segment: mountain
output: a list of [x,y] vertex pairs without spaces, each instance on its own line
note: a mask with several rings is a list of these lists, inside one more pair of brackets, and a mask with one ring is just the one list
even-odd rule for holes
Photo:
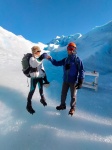
[[[112,87],[112,69],[111,65],[112,59],[112,20],[110,22],[102,26],[93,28],[92,30],[84,35],[82,35],[79,33],[73,35],[57,37],[46,44],[42,43],[33,43],[27,40],[23,36],[18,36],[0,27],[0,65],[1,63],[0,72],[0,146],[1,150],[38,150],[36,149],[43,150],[62,150],[60,149],[69,150],[85,150],[89,149],[94,150],[111,150],[112,146],[112,103],[111,99]],[[67,109],[63,111],[58,111],[54,108],[60,104],[61,89],[63,72],[62,67],[56,67],[52,65],[48,60],[44,60],[44,64],[47,75],[50,82],[50,87],[45,89],[44,90],[46,98],[48,105],[47,107],[43,107],[40,102],[39,92],[37,88],[32,100],[33,106],[36,112],[34,115],[30,115],[26,110],[26,103],[27,95],[29,91],[28,83],[30,83],[29,78],[27,84],[27,78],[23,75],[22,71],[21,60],[24,54],[31,51],[31,47],[34,45],[38,45],[42,48],[42,53],[46,52],[56,59],[59,60],[67,56],[66,46],[70,41],[74,41],[77,46],[77,54],[82,60],[84,64],[85,71],[95,71],[99,72],[98,85],[98,90],[96,91],[92,89],[87,88],[83,88],[78,90],[76,111],[73,117],[69,116],[68,115],[70,99],[70,93],[68,93],[66,104],[67,104]]]
[[[101,72],[99,73],[104,73],[105,69],[106,71],[107,72],[112,71],[112,69],[111,65],[104,66],[106,65],[104,64],[110,64],[112,60],[112,21],[102,26],[98,27],[96,27],[92,30],[86,34],[84,35],[79,34],[79,33],[74,35],[68,36],[57,37],[47,44],[49,49],[49,45],[54,44],[59,46],[57,47],[61,47],[61,49],[63,49],[62,47],[66,48],[67,44],[71,41],[73,41],[76,43],[77,47],[77,51],[79,56],[80,56],[86,65],[87,63],[89,64],[85,66],[85,68],[90,70],[92,65],[93,69],[93,70],[97,70]],[[99,64],[101,66],[98,66],[98,63],[100,59],[100,62],[104,62]]]

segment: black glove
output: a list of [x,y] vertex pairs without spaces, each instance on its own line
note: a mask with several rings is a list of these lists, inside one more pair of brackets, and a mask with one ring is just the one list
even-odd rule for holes
[[82,87],[83,79],[78,79],[78,83],[75,85],[76,89],[80,89]]
[[43,53],[38,59],[41,61],[47,57],[47,53]]
[[70,64],[66,64],[65,66],[65,70],[69,70],[70,68]]

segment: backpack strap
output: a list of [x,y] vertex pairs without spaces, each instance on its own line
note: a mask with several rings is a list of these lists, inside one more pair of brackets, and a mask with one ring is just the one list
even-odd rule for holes
[[32,73],[38,71],[36,66],[36,68],[34,68],[30,67],[30,73]]
[[65,64],[63,65],[65,65],[68,58],[67,56],[65,59]]
[[[30,73],[37,72],[38,71],[37,67],[35,68],[31,67],[30,62],[29,62],[30,70]],[[29,61],[30,61],[30,59],[32,56],[35,60],[36,59],[33,55],[29,58]]]
[[[80,70],[80,61],[79,57],[76,56],[74,59],[74,61],[77,67],[78,71]],[[65,63],[64,66],[66,64],[68,57],[66,57],[65,59]]]
[[75,64],[77,65],[78,72],[80,69],[80,61],[79,57],[75,57],[74,62],[75,60]]

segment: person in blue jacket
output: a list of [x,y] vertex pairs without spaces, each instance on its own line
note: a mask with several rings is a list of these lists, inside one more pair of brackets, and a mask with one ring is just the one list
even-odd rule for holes
[[73,115],[75,111],[76,105],[76,99],[77,89],[80,89],[82,86],[83,81],[84,77],[84,69],[83,64],[79,57],[77,57],[76,50],[76,44],[74,42],[70,42],[67,47],[68,57],[65,58],[59,61],[57,61],[50,56],[49,56],[48,60],[49,59],[53,65],[58,66],[63,66],[63,82],[61,96],[61,104],[55,108],[58,110],[62,110],[66,109],[66,99],[69,88],[70,88],[71,95],[70,108],[71,106],[69,113],[71,115]]

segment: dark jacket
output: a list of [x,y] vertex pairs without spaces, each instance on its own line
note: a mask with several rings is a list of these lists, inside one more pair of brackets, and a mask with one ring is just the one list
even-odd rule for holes
[[57,61],[54,59],[53,58],[50,60],[53,65],[58,66],[63,66],[63,74],[64,72],[63,76],[63,80],[64,82],[77,83],[79,79],[80,80],[83,80],[84,78],[84,70],[82,61],[79,59],[80,58],[75,55],[77,54],[73,54],[71,55],[67,55],[69,56],[59,61]]

